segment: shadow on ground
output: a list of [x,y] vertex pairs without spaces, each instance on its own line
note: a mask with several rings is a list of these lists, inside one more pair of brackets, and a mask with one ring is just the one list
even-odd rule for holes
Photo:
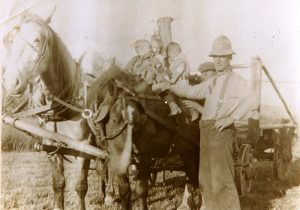
[[[273,174],[272,162],[268,161],[258,162],[256,168],[257,176],[253,183],[252,192],[246,196],[241,198],[241,204],[243,210],[265,210],[274,208],[273,203],[274,200],[282,198],[286,195],[287,190],[300,185],[300,159],[295,159],[291,164],[289,173],[287,179],[283,181],[276,180]],[[279,209],[284,209],[286,210],[290,207],[285,208],[283,207]]]

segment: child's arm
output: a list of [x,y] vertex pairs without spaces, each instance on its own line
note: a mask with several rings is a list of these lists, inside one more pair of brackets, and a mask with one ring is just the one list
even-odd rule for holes
[[184,73],[186,69],[186,64],[187,63],[183,62],[181,63],[176,67],[176,71],[173,71],[173,75],[171,81],[170,79],[171,84],[175,84]]

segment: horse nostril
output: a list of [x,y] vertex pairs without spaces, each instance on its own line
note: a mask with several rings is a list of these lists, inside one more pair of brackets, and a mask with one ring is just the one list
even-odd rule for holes
[[15,86],[20,86],[21,83],[19,78],[18,77],[15,83]]

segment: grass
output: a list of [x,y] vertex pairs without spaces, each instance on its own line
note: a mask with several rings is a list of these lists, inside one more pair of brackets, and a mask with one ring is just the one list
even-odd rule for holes
[[[1,184],[1,209],[35,210],[46,209],[51,209],[51,203],[53,196],[51,186],[51,175],[50,166],[47,158],[44,153],[28,152],[16,153],[18,152],[7,152],[2,154],[2,169],[1,173],[2,177]],[[258,162],[255,167],[257,172],[257,177],[254,181],[252,193],[245,197],[241,198],[242,210],[258,210],[271,209],[294,210],[298,208],[296,200],[300,195],[299,185],[300,183],[300,158],[293,161],[288,179],[283,182],[275,180],[272,173],[272,164],[268,161]],[[155,187],[150,190],[148,201],[151,209],[174,209],[179,204],[183,192],[184,182],[184,177],[182,172],[174,172],[172,173],[167,173],[167,179],[165,187],[162,182],[162,174],[160,173]],[[76,172],[74,165],[67,162],[65,164],[65,172],[67,180],[65,192],[65,202],[66,210],[76,209],[77,195],[73,189],[74,183],[71,175]],[[110,209],[99,206],[98,193],[98,184],[95,170],[90,170],[88,179],[89,185],[89,190],[86,199],[87,209],[91,210],[102,209]],[[136,196],[133,194],[134,207],[137,207]],[[118,204],[115,204],[111,209],[118,209]],[[131,189],[135,188],[131,181]]]
[[9,152],[10,151],[16,151],[20,152],[21,151],[31,151],[33,150],[33,146],[36,141],[36,140],[22,131],[19,130],[9,125],[7,125],[3,123],[1,123],[1,151]]

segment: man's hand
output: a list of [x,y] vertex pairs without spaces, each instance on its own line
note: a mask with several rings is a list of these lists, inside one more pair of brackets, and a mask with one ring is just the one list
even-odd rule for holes
[[224,118],[216,121],[215,125],[216,129],[220,132],[226,128],[227,127],[234,123],[234,119],[233,118],[229,116],[229,117]]
[[184,100],[183,102],[185,105],[187,107],[191,109],[193,109],[202,114],[203,112],[203,105],[202,107],[199,103],[192,101],[188,100]]
[[152,86],[152,90],[158,92],[162,92],[166,90],[170,89],[171,85],[168,83],[160,83],[156,84],[153,84]]

